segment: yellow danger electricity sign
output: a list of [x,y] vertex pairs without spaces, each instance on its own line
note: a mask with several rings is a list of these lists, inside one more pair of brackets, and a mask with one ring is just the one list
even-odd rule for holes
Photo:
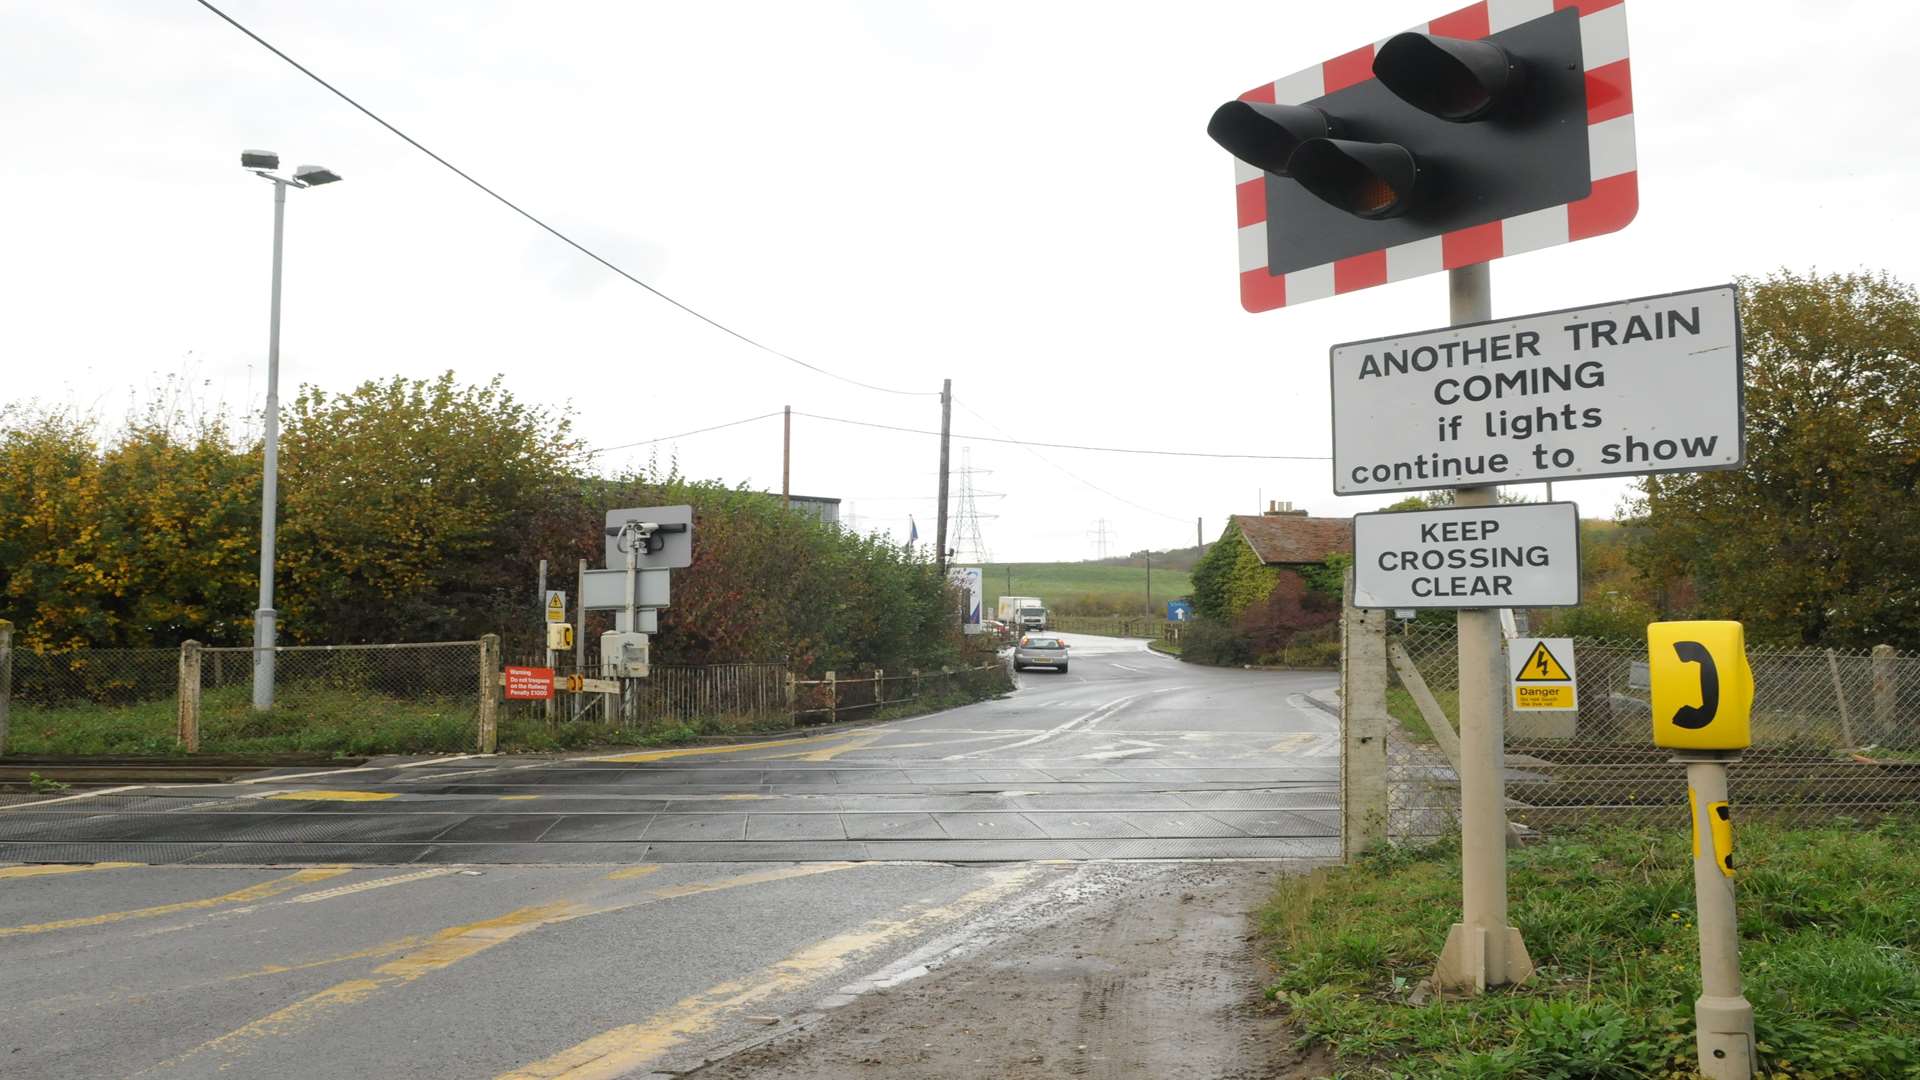
[[1517,712],[1577,710],[1577,680],[1572,638],[1515,638],[1508,641],[1513,707]]

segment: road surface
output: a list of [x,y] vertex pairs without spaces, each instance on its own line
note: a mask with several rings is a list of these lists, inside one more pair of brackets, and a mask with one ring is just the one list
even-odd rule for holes
[[565,759],[470,758],[254,778],[234,784],[137,790],[0,807],[0,863],[0,909],[0,1076],[639,1076],[694,1067],[723,1050],[766,1040],[785,1024],[994,947],[1005,949],[1093,905],[1164,893],[1192,858],[1312,858],[1336,855],[1337,720],[1310,696],[1333,686],[1332,674],[1225,671],[1182,665],[1129,641],[1076,637],[1071,673],[1025,672],[1011,696],[925,717],[798,739]]

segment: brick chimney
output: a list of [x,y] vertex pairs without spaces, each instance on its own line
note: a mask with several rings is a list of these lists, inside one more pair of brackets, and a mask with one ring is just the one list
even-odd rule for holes
[[1264,516],[1297,516],[1304,517],[1309,515],[1305,509],[1295,509],[1290,501],[1284,501],[1270,500]]

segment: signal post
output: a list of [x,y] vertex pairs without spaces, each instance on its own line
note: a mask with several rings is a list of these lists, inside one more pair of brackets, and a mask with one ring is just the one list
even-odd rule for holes
[[1710,1080],[1746,1080],[1754,1074],[1755,1013],[1743,994],[1738,959],[1738,933],[1734,891],[1735,866],[1727,769],[1751,743],[1750,719],[1754,684],[1744,645],[1743,624],[1730,621],[1657,622],[1647,627],[1654,745],[1675,750],[1672,761],[1686,766],[1703,993],[1696,1001],[1696,1031],[1699,1071]]
[[[1242,94],[1214,112],[1207,133],[1236,159],[1241,299],[1247,311],[1264,311],[1445,269],[1450,275],[1450,323],[1457,328],[1491,320],[1490,259],[1622,229],[1638,209],[1624,5],[1561,8],[1541,3],[1478,3]],[[1458,609],[1464,917],[1451,930],[1436,977],[1444,987],[1474,991],[1524,980],[1533,969],[1518,932],[1507,924],[1503,758],[1506,673],[1498,609],[1530,605],[1511,579],[1485,573],[1471,578],[1477,599],[1428,587],[1425,606]],[[1477,535],[1496,519],[1498,484],[1519,480],[1486,454],[1477,470],[1440,477],[1421,476],[1414,489],[1452,487],[1460,535]],[[1381,420],[1388,430],[1448,431],[1448,418],[1426,418],[1418,398],[1402,397]],[[1336,443],[1334,489],[1341,494],[1364,493],[1343,480],[1340,447],[1340,356],[1334,353]],[[1368,568],[1361,536],[1356,518],[1356,604],[1366,605],[1366,577],[1392,573],[1385,565]],[[1577,554],[1570,564],[1563,549],[1555,559],[1559,584],[1571,581],[1577,603]],[[1458,434],[1464,407],[1450,421]]]

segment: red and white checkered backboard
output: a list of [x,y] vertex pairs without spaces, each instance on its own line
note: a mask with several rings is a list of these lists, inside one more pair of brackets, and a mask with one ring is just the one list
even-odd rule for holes
[[[1276,275],[1269,270],[1267,174],[1235,159],[1242,305],[1252,313],[1614,232],[1631,222],[1638,208],[1634,125],[1624,0],[1484,0],[1411,29],[1442,36],[1476,40],[1567,8],[1577,8],[1585,80],[1591,189],[1586,198]],[[1373,56],[1381,40],[1240,95],[1244,101],[1305,105],[1344,88],[1372,79]]]

